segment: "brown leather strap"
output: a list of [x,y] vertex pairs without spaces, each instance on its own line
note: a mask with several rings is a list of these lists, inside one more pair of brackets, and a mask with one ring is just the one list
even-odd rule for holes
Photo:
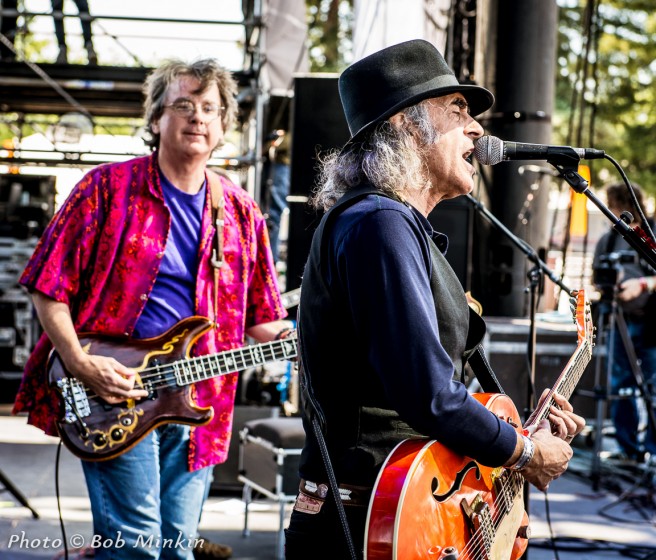
[[214,246],[212,250],[211,263],[214,268],[214,322],[216,327],[217,323],[218,301],[218,294],[220,274],[220,270],[224,261],[224,236],[223,234],[225,222],[224,217],[224,211],[225,203],[223,193],[223,188],[220,177],[212,174],[208,173],[208,179],[212,208],[212,222],[215,228],[215,233],[213,241]]

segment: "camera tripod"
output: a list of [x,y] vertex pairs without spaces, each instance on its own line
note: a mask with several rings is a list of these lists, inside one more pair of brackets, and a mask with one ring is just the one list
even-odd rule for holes
[[614,288],[612,298],[607,298],[603,296],[599,302],[597,328],[600,338],[599,344],[607,349],[605,375],[605,388],[601,390],[602,384],[602,354],[598,353],[595,365],[595,393],[597,397],[596,410],[596,433],[594,439],[594,452],[590,477],[592,481],[594,490],[598,490],[601,478],[601,448],[603,436],[603,423],[606,416],[606,404],[608,400],[622,398],[635,398],[631,396],[627,397],[610,395],[611,377],[615,358],[615,337],[620,336],[634,379],[640,395],[644,401],[647,414],[647,419],[652,433],[656,434],[656,418],[653,408],[651,394],[645,382],[643,373],[633,343],[629,334],[625,318],[621,308],[618,304],[616,291]]

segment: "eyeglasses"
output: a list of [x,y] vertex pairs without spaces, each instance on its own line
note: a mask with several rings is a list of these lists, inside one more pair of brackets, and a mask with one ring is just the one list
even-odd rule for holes
[[[197,105],[190,101],[186,100],[181,100],[168,105],[164,105],[164,108],[171,108],[177,116],[184,118],[189,118],[196,114]],[[200,106],[200,110],[203,116],[207,117],[213,120],[219,117],[219,115],[224,113],[225,107],[212,103],[202,103]]]

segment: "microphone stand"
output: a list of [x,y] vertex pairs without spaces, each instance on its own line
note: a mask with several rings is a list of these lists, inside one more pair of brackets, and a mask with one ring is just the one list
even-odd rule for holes
[[[527,352],[529,357],[529,380],[527,394],[527,399],[524,412],[524,420],[528,419],[533,409],[536,355],[536,321],[537,291],[542,282],[542,275],[544,274],[567,293],[571,295],[572,291],[559,279],[539,257],[534,249],[527,243],[515,235],[491,213],[487,210],[483,204],[469,193],[465,197],[483,217],[505,235],[514,245],[520,249],[535,266],[528,273],[530,288],[529,327],[529,339]],[[524,493],[524,509],[528,514],[530,489],[525,482]]]
[[[656,269],[656,242],[639,227],[631,228],[629,224],[634,220],[629,212],[623,212],[618,219],[595,194],[590,191],[588,182],[578,172],[578,166],[579,158],[568,158],[561,155],[547,161],[557,169],[561,177],[579,194],[583,194],[596,205],[613,224],[613,229],[619,233],[653,269]],[[646,405],[648,422],[652,430],[656,431],[656,414],[654,410],[652,396],[641,373],[637,371],[634,375],[637,385]],[[622,314],[619,313],[623,343],[625,347],[632,347],[632,343],[626,332],[626,326]],[[626,351],[631,363],[637,363],[637,358],[634,352]]]
[[535,318],[537,303],[537,289],[541,285],[543,274],[567,293],[573,295],[572,290],[566,286],[540,258],[531,246],[513,233],[491,213],[487,210],[483,204],[469,193],[466,198],[482,216],[499,230],[517,247],[524,253],[529,261],[533,262],[535,266],[527,274],[529,279],[530,289],[529,324],[529,339],[528,352],[530,364],[528,396],[525,411],[526,419],[532,411],[533,405],[535,374],[536,330],[536,322]]
[[656,269],[656,242],[640,228],[631,228],[629,224],[633,219],[628,212],[623,213],[619,218],[614,215],[594,193],[590,191],[588,182],[578,172],[579,157],[570,159],[560,156],[547,161],[557,169],[560,175],[571,187],[576,193],[583,194],[598,207],[601,212],[613,223],[613,228],[627,241],[652,268]]

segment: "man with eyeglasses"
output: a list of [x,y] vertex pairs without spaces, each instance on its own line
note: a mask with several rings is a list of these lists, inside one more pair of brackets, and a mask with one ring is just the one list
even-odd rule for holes
[[[232,76],[212,59],[188,63],[168,61],[152,72],[145,84],[145,119],[153,152],[148,156],[99,166],[85,174],[47,228],[20,280],[31,293],[44,331],[27,364],[13,412],[29,412],[29,422],[55,436],[62,411],[57,392],[47,385],[48,355],[54,346],[65,370],[104,402],[107,410],[164,396],[142,382],[137,369],[142,362],[124,364],[118,356],[94,354],[79,343],[78,332],[118,338],[133,349],[136,339],[156,339],[191,316],[205,316],[214,324],[209,331],[179,331],[180,337],[188,337],[190,356],[203,356],[241,347],[247,336],[263,343],[287,336],[293,326],[281,301],[264,217],[249,193],[206,167],[209,158],[235,120],[237,86]],[[198,525],[212,467],[226,460],[231,434],[237,373],[208,378],[193,384],[190,394],[196,406],[214,409],[210,423],[191,428],[184,424],[184,409],[174,400],[167,411],[177,422],[159,422],[138,442],[109,460],[82,460],[93,515],[95,558],[156,559],[193,559]],[[144,359],[166,361],[167,343]],[[221,546],[214,558],[230,557],[231,549]],[[130,430],[117,417],[117,430]]]

